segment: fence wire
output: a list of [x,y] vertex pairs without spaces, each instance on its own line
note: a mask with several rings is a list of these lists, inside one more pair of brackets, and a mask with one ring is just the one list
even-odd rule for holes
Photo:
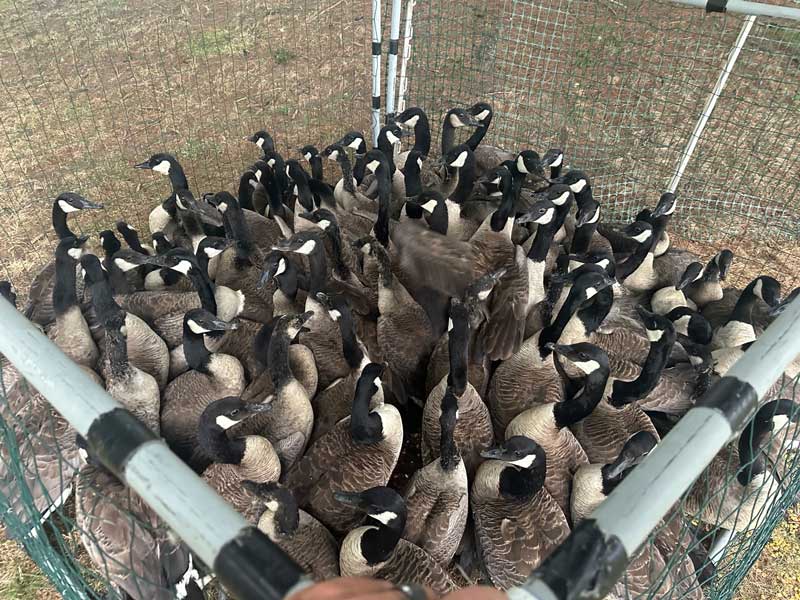
[[[194,190],[232,189],[241,169],[256,157],[241,137],[267,126],[284,153],[310,142],[322,147],[348,129],[369,129],[370,3],[362,0],[315,1],[218,0],[208,3],[91,0],[75,3],[10,0],[0,3],[0,183],[0,273],[24,290],[36,270],[51,257],[55,238],[48,225],[52,197],[70,188],[106,205],[105,212],[79,216],[79,228],[94,233],[121,218],[142,227],[156,199],[166,194],[161,180],[138,176],[130,167],[158,150],[179,155]],[[663,1],[501,0],[494,2],[417,2],[407,104],[423,106],[435,124],[449,107],[487,99],[497,111],[487,142],[512,149],[562,147],[570,165],[587,170],[610,218],[628,219],[665,189],[743,23],[743,17],[704,14]],[[670,224],[680,244],[707,256],[726,246],[737,252],[731,283],[739,286],[759,273],[774,275],[788,288],[798,284],[800,221],[798,142],[800,135],[800,24],[758,18],[678,188],[681,215]],[[98,598],[109,592],[110,573],[137,569],[104,553],[75,514],[75,493],[40,526],[43,471],[56,483],[45,491],[51,500],[78,481],[81,464],[71,434],[54,412],[43,414],[44,401],[23,381],[11,384],[6,364],[0,408],[0,511],[7,535],[18,540],[65,598]],[[651,574],[644,586],[628,577],[617,591],[621,595],[678,598],[700,590],[699,573],[709,577],[703,595],[729,599],[800,491],[796,428],[791,424],[772,432],[770,470],[781,480],[775,500],[751,517],[712,570],[706,556],[728,514],[704,523],[684,499],[638,557]],[[736,486],[739,468],[734,451],[720,454],[724,480],[700,479],[694,490],[702,508]],[[126,491],[113,500],[131,531],[143,530],[160,539],[164,534]],[[794,380],[771,396],[797,398]],[[668,529],[678,541],[666,548],[659,535]],[[58,458],[46,464],[33,458],[37,453]]]

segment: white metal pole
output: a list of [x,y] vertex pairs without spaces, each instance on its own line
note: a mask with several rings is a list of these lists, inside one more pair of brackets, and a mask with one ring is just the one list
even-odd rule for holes
[[387,71],[386,96],[386,121],[389,122],[393,119],[395,112],[395,91],[397,75],[397,60],[399,41],[402,6],[402,0],[392,0],[389,48]]
[[681,180],[685,170],[693,154],[719,98],[727,83],[729,76],[733,70],[734,66],[755,22],[756,16],[748,16],[743,24],[735,43],[712,91],[707,101],[683,152],[670,182],[667,190],[674,193]]
[[406,6],[403,51],[399,81],[398,91],[397,112],[402,112],[405,108],[407,91],[408,87],[407,70],[411,55],[411,50],[413,35],[413,11],[415,4],[415,0],[408,0]]
[[742,0],[728,0],[721,11],[715,5],[720,3],[714,3],[707,0],[670,0],[674,3],[684,5],[689,7],[706,9],[709,12],[725,12],[757,16],[764,16],[776,18],[784,18],[796,20],[800,20],[800,9]]
[[372,130],[373,146],[377,146],[378,135],[381,127],[380,110],[380,97],[381,93],[380,72],[381,46],[381,0],[372,0]]

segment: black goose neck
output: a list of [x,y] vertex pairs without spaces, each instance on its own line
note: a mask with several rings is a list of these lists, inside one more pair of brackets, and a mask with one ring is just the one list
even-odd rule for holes
[[55,231],[59,238],[59,239],[63,239],[67,237],[75,237],[75,235],[69,228],[67,224],[67,213],[64,212],[59,205],[59,201],[58,200],[54,202],[52,209],[52,224]]
[[440,431],[440,465],[445,472],[451,472],[457,468],[461,460],[460,454],[454,438],[456,422],[444,420],[441,424]]
[[338,226],[335,222],[331,222],[326,231],[329,240],[331,244],[333,267],[334,274],[342,281],[349,279],[351,272],[344,259],[344,253],[341,233]]
[[557,343],[565,327],[581,306],[584,301],[583,291],[573,285],[571,288],[566,300],[559,311],[554,321],[549,325],[542,329],[539,339],[539,353],[542,358],[546,358],[552,351],[546,348],[547,343]]
[[309,264],[308,293],[313,295],[324,290],[326,285],[327,275],[327,261],[324,249],[321,244],[317,244],[308,256]]
[[608,315],[612,307],[614,299],[613,288],[608,286],[597,293],[590,302],[582,306],[577,312],[577,317],[580,319],[587,334],[591,334],[597,330]]
[[169,177],[173,192],[176,192],[184,190],[189,190],[189,185],[183,168],[177,160],[170,161],[171,165],[169,171]]
[[573,254],[583,254],[589,251],[590,245],[598,226],[598,221],[586,223],[575,229],[571,246],[570,251]]
[[199,443],[205,454],[216,463],[237,465],[241,463],[244,458],[245,452],[245,440],[242,438],[229,438],[225,430],[214,422],[203,419],[200,424],[199,435]]
[[659,339],[651,342],[648,353],[639,375],[632,381],[615,380],[612,389],[611,403],[616,405],[628,404],[645,397],[654,390],[657,385],[663,370],[666,365],[677,335],[674,330],[664,330]]
[[423,156],[429,156],[431,145],[431,133],[429,121],[426,114],[422,111],[416,114],[417,120],[414,126],[414,134],[415,138],[413,147],[412,149],[417,151]]
[[93,305],[99,322],[105,325],[115,319],[119,319],[122,312],[122,310],[114,299],[112,287],[109,281],[105,278],[95,282],[90,285],[91,299]]
[[213,314],[217,315],[217,305],[214,290],[214,285],[211,281],[207,273],[208,257],[201,255],[205,253],[200,252],[198,258],[198,266],[192,265],[186,273],[200,299],[201,307]]
[[490,125],[493,118],[493,112],[489,112],[491,113],[483,120],[481,126],[477,127],[470,137],[466,140],[465,144],[470,147],[473,152],[483,140],[488,131]]
[[212,355],[205,345],[203,334],[194,333],[187,322],[185,322],[183,328],[183,343],[185,358],[190,369],[208,374],[208,369],[210,361]]
[[364,532],[360,541],[362,555],[369,565],[376,565],[388,560],[400,540],[405,524],[405,519],[403,518],[399,526],[392,521],[387,525],[370,519],[371,528]]
[[343,187],[349,194],[356,194],[356,188],[354,182],[354,177],[352,165],[346,151],[343,151],[338,158],[338,163],[340,166],[342,173],[342,183]]
[[238,202],[233,201],[229,203],[224,215],[224,219],[226,222],[226,229],[230,228],[230,234],[235,242],[235,246],[237,263],[243,263],[249,261],[254,249],[249,229],[246,221],[244,212]]
[[445,116],[442,127],[441,138],[441,155],[442,157],[446,156],[448,152],[455,144],[455,128],[450,121],[450,111]]
[[462,319],[453,319],[453,328],[448,335],[448,343],[450,370],[448,377],[448,385],[452,387],[456,396],[461,396],[467,388],[468,376],[469,338],[470,334],[468,321],[460,322]]
[[650,252],[652,247],[652,240],[657,238],[651,234],[651,238],[644,242],[638,244],[633,254],[617,265],[616,272],[617,277],[621,282],[636,271],[643,263]]
[[351,314],[349,310],[340,310],[340,315],[337,322],[341,333],[344,357],[349,367],[354,370],[359,368],[364,358],[364,355],[359,345],[355,330],[355,325]]
[[282,273],[275,278],[280,290],[288,299],[293,300],[296,298],[299,286],[298,281],[298,272],[292,261],[285,260],[286,268],[283,273]]
[[609,373],[608,367],[601,366],[597,370],[583,378],[583,386],[571,397],[554,405],[553,410],[556,425],[559,429],[570,426],[589,416],[603,397],[604,392]]
[[312,178],[319,181],[323,181],[324,179],[323,161],[321,156],[315,155],[310,158],[309,162],[311,169],[312,174]]
[[55,255],[55,282],[53,290],[53,307],[55,315],[61,315],[71,308],[78,305],[76,289],[76,264],[75,260],[64,252],[57,251]]
[[560,227],[560,223],[557,227],[555,222],[544,225],[539,225],[532,244],[527,255],[528,260],[538,263],[543,263],[546,259],[556,232]]
[[255,211],[256,210],[253,203],[253,188],[251,184],[251,178],[249,173],[245,173],[240,179],[237,193],[239,205],[244,209]]
[[385,248],[389,248],[389,216],[391,205],[391,185],[388,171],[384,166],[380,166],[375,172],[378,186],[378,198],[379,202],[378,213],[374,228],[375,237]]
[[271,380],[276,391],[281,389],[295,377],[290,369],[289,350],[291,341],[285,329],[279,327],[274,331],[270,340],[268,351],[268,362]]
[[127,373],[130,369],[127,346],[127,340],[118,326],[108,326],[105,332],[106,350],[108,357],[110,369],[113,374],[118,377]]
[[458,182],[455,189],[451,195],[452,200],[460,204],[466,202],[472,194],[475,178],[475,173],[476,159],[470,150],[463,166],[458,171]]
[[513,215],[514,199],[512,180],[504,180],[502,184],[502,200],[499,208],[491,216],[490,224],[493,231],[497,232],[501,231],[506,227],[508,220]]
[[512,465],[508,465],[502,470],[499,480],[499,492],[503,497],[514,500],[527,500],[531,498],[543,488],[546,469],[546,459],[537,457],[536,463],[529,468],[523,468]]
[[748,284],[739,297],[727,322],[736,321],[748,324],[752,324],[752,312],[756,302],[757,298],[754,292],[755,285],[761,279],[755,279]]
[[381,418],[378,414],[369,410],[370,403],[374,390],[374,382],[365,380],[362,375],[357,384],[353,401],[350,425],[351,438],[356,444],[365,445],[381,442],[383,438],[383,427]]
[[756,477],[766,472],[766,462],[763,455],[762,446],[766,438],[773,428],[771,420],[763,420],[756,417],[749,423],[740,436],[738,443],[740,469],[737,475],[737,479],[741,485],[747,485]]

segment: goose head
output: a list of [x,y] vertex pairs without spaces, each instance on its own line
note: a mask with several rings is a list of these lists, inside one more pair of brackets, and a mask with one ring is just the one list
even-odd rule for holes
[[79,194],[72,192],[65,192],[58,195],[53,203],[64,213],[69,213],[89,209],[104,209],[103,205],[88,200]]
[[366,154],[367,150],[366,142],[363,133],[356,131],[351,131],[347,133],[339,140],[335,144],[353,151],[357,155],[361,155]]
[[306,145],[298,149],[298,153],[303,157],[303,159],[309,162],[315,157],[319,156],[319,151],[315,146],[311,145]]
[[651,217],[653,220],[661,217],[672,215],[677,207],[677,199],[675,194],[671,192],[666,192],[662,194],[656,207],[652,212]]
[[339,491],[334,493],[334,497],[338,502],[354,508],[365,515],[367,522],[396,531],[402,532],[405,525],[407,511],[403,498],[395,491],[387,487],[381,486],[371,488],[361,492],[347,492]]
[[171,171],[175,168],[178,163],[176,158],[173,155],[165,153],[157,153],[152,155],[146,160],[133,166],[137,169],[145,169],[154,171],[164,175],[169,175]]
[[225,397],[209,404],[201,415],[200,419],[201,427],[211,425],[221,428],[222,430],[226,430],[251,417],[268,411],[272,409],[271,401],[272,397],[269,398],[270,402],[258,403],[247,403],[238,397]]
[[245,136],[243,140],[253,143],[264,151],[274,151],[275,147],[273,139],[269,133],[265,130],[260,130],[249,136]]
[[622,233],[635,241],[640,245],[646,245],[651,243],[653,233],[652,232],[652,225],[645,221],[635,221],[623,229]]

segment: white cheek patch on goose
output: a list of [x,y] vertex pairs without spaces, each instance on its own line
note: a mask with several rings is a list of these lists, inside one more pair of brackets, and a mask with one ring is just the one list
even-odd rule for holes
[[397,514],[393,512],[389,511],[384,511],[384,512],[368,515],[371,517],[385,525],[394,520],[397,519]]
[[296,185],[294,185],[293,190],[293,194],[294,196],[299,197],[298,186]]
[[276,160],[277,159],[271,158],[267,161],[267,163],[270,167],[274,167],[275,163],[276,165]]
[[138,267],[139,265],[132,263],[121,258],[114,258],[114,262],[119,269],[124,272],[129,271]]
[[597,262],[596,264],[602,268],[605,269],[610,265],[610,260],[606,258],[604,258]]
[[58,203],[59,208],[65,213],[69,213],[79,211],[80,209],[75,207],[71,205],[67,202],[63,200],[59,200]]
[[180,198],[181,197],[176,197],[176,205],[182,210],[186,210],[186,207]]
[[262,148],[264,143],[265,143],[265,139],[261,137],[260,137],[255,141],[256,145],[260,148]]
[[294,339],[300,331],[300,327],[292,326],[291,326],[287,329],[287,333],[290,339]]
[[335,160],[338,158],[338,154],[339,154],[338,150],[333,150],[328,156],[330,160]]
[[670,208],[663,214],[666,215],[664,216],[673,214],[676,209],[677,205],[677,202],[673,201],[671,204]]
[[76,260],[80,259],[84,252],[82,248],[72,248],[67,250],[67,254],[71,257]]
[[650,342],[656,342],[660,340],[664,334],[664,330],[657,329],[653,330],[647,329],[647,336]]
[[[81,276],[81,278],[85,280],[86,278],[86,272],[84,268],[82,266],[80,270]],[[13,291],[12,293],[14,293]]]
[[166,160],[162,160],[159,164],[152,168],[152,170],[160,173],[165,175],[169,174],[171,166],[170,162]]
[[215,421],[218,426],[225,430],[229,429],[238,423],[238,422],[224,415],[218,415]]
[[370,171],[375,172],[380,164],[378,160],[374,160],[369,163],[366,166]]
[[306,242],[296,250],[297,253],[307,255],[311,254],[314,250],[316,246],[315,240],[309,240]]
[[532,454],[515,461],[511,461],[510,464],[520,467],[525,468],[529,468],[535,462],[536,456]]
[[468,154],[466,151],[462,151],[454,161],[450,163],[450,167],[459,168],[463,167],[467,158]]
[[540,224],[547,224],[551,222],[555,211],[553,208],[548,208],[543,215],[534,221],[535,223]]
[[586,185],[586,180],[582,178],[577,181],[569,186],[573,193],[578,193],[580,192],[584,189]]
[[702,364],[703,363],[703,359],[701,357],[689,355],[689,359],[690,363],[694,366],[698,366]]
[[276,500],[271,500],[265,503],[265,507],[272,512],[277,512],[279,509],[279,504]]
[[416,161],[420,169],[422,168],[423,164],[423,162],[421,158],[417,158],[417,161]]
[[684,315],[674,321],[674,324],[677,330],[678,330],[682,333],[686,334],[691,317],[690,315]]
[[419,115],[414,115],[404,122],[404,126],[411,128],[415,126],[417,123],[419,119]]
[[598,206],[595,211],[593,215],[586,223],[587,224],[593,224],[597,222],[598,222],[600,215],[600,207]]
[[120,333],[124,336],[127,336],[128,333],[127,326],[123,325],[120,329]]
[[579,369],[588,375],[596,371],[600,368],[600,364],[594,360],[590,360],[584,361],[573,362],[574,366]]
[[455,128],[459,128],[464,126],[464,124],[456,114],[451,114],[450,117],[450,122],[451,126]]
[[526,166],[525,165],[524,160],[522,156],[518,156],[517,159],[516,164],[517,168],[521,173],[528,174],[529,172]]
[[753,293],[759,298],[763,300],[763,284],[762,279],[759,278],[754,285],[753,289]]
[[563,154],[559,154],[556,159],[551,162],[550,167],[560,167],[563,161]]
[[212,258],[220,254],[223,250],[218,248],[211,247],[207,247],[206,249],[205,247],[205,253],[208,258]]
[[80,458],[83,463],[87,463],[88,461],[88,452],[83,448],[78,448],[78,453]]
[[486,300],[490,294],[492,290],[484,290],[479,292],[477,296],[479,300]]
[[479,113],[475,116],[476,119],[482,121],[491,113],[488,109],[484,109]]
[[187,272],[191,269],[192,265],[188,260],[182,260],[173,267],[172,269],[185,275],[189,273]]
[[598,289],[594,287],[587,287],[585,291],[586,299],[590,299],[595,296],[598,292]]
[[386,137],[390,143],[390,144],[394,145],[400,142],[400,138],[399,138],[391,131],[386,131]]
[[304,156],[305,160],[310,161],[312,157],[312,155],[310,152],[306,152],[303,156]]
[[584,263],[574,260],[570,260],[569,263],[568,268],[568,272],[574,271],[576,269],[581,267]]
[[361,145],[363,141],[362,138],[356,138],[347,146],[350,148],[355,149],[353,150],[358,150]]
[[374,377],[373,383],[376,387],[379,391],[380,390],[382,385],[382,381],[380,377],[376,377],[375,379]]
[[639,234],[631,237],[637,242],[642,243],[649,239],[652,235],[651,230],[645,230]]
[[337,321],[341,318],[341,312],[338,310],[334,309],[327,312],[332,320]]
[[228,207],[227,203],[223,202],[219,204],[217,208],[219,212],[223,213],[223,214],[227,211]]
[[256,180],[260,182],[262,174],[262,171],[259,169],[254,173]]
[[318,227],[324,230],[327,230],[328,226],[329,228],[331,224],[330,220],[324,219],[322,220],[321,220],[317,223]]
[[287,269],[286,262],[284,258],[281,258],[278,263],[278,265],[274,276],[276,277],[280,275],[286,271]]
[[777,415],[771,418],[773,425],[773,432],[777,432],[784,427],[790,422],[786,415]]
[[433,213],[434,209],[436,208],[437,204],[436,200],[429,200],[429,201],[421,205],[421,207],[429,213]]
[[138,230],[133,226],[128,224],[124,226],[131,231],[135,232]]
[[569,196],[569,192],[564,192],[560,196],[550,201],[557,206],[561,206],[565,204]]
[[448,326],[447,331],[449,332],[453,330],[454,326],[454,324],[452,318],[449,318],[448,321]]
[[204,334],[210,332],[210,330],[202,326],[195,321],[191,319],[187,320],[187,324],[192,332],[196,334]]
[[502,178],[498,176],[498,177],[491,181],[491,183],[495,185],[499,185],[501,182],[501,180]]

